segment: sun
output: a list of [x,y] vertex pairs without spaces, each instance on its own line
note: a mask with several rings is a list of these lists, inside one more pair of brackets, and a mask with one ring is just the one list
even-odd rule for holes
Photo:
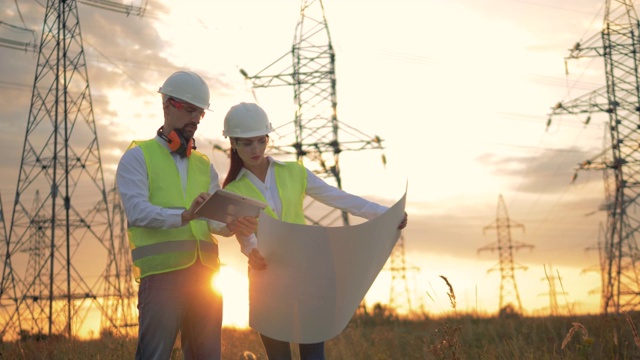
[[222,265],[220,270],[212,279],[211,285],[214,290],[223,296],[223,326],[241,328],[248,328],[249,297],[249,284],[247,274],[241,274],[233,268],[228,266]]

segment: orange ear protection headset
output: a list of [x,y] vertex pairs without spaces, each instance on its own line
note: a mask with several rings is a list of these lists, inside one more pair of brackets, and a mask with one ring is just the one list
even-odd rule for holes
[[168,136],[162,132],[164,126],[162,126],[157,130],[157,135],[168,143],[170,150],[178,154],[182,157],[186,157],[190,156],[192,150],[196,150],[195,140],[191,139],[187,140],[184,136],[179,129],[175,129],[170,132]]

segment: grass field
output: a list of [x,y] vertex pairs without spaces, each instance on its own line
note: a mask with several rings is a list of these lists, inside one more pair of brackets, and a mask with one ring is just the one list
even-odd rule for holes
[[[640,320],[640,313],[600,316],[530,318],[517,316],[499,317],[482,317],[463,315],[434,318],[423,316],[417,319],[400,319],[385,308],[378,306],[373,313],[356,315],[340,335],[328,341],[326,345],[327,358],[335,360],[366,359],[502,359],[506,360],[523,359],[539,360],[554,359],[640,359],[640,341],[635,326]],[[56,338],[4,343],[0,345],[0,359],[83,359],[133,359],[136,346],[136,338],[107,337],[97,340],[85,341]],[[243,354],[250,352],[258,359],[266,359],[258,334],[254,330],[225,328],[223,332],[223,360],[251,359]],[[183,359],[177,343],[172,359]]]

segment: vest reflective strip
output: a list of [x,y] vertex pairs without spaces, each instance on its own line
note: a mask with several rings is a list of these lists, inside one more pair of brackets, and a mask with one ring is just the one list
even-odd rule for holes
[[[146,257],[176,252],[195,252],[198,245],[198,240],[181,240],[179,241],[169,241],[152,244],[136,248],[132,250],[132,258],[134,262],[138,260]],[[217,244],[200,240],[200,251],[214,254],[217,256],[218,252],[218,248]]]

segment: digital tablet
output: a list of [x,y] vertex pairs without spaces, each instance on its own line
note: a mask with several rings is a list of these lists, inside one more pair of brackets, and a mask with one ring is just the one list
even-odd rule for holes
[[218,189],[199,207],[195,211],[196,215],[224,223],[228,223],[237,218],[246,216],[253,217],[257,217],[262,209],[266,208],[267,204],[261,201],[253,199],[222,189]]

